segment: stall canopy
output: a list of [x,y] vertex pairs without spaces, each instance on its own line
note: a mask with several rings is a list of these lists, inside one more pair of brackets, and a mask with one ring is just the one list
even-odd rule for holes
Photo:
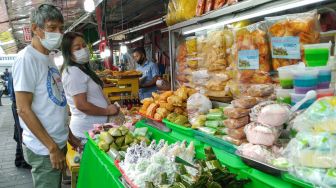
[[[91,43],[99,39],[97,27],[99,23],[96,16],[97,11],[100,11],[102,20],[101,23],[102,29],[107,32],[107,36],[120,31],[163,16],[166,14],[166,7],[168,0],[104,0],[93,0],[97,6],[96,10],[79,23],[73,28],[71,30],[83,32]],[[12,30],[13,37],[19,50],[21,49],[29,43],[29,30],[28,30],[30,22],[29,18],[30,14],[34,7],[38,7],[41,3],[47,3],[52,4],[60,8],[65,18],[65,30],[75,23],[84,15],[87,14],[84,9],[84,0],[0,0],[4,2],[6,6],[8,16],[8,20],[4,21],[9,23]]]

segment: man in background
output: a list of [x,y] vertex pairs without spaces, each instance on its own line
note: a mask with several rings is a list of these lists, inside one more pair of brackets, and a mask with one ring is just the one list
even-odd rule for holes
[[12,110],[14,121],[14,134],[13,139],[17,142],[15,158],[15,166],[19,168],[22,168],[31,169],[31,167],[24,159],[23,151],[22,146],[22,129],[20,126],[19,117],[17,113],[16,103],[14,90],[13,83],[13,79],[11,73],[9,73],[8,78],[8,91],[9,89],[10,98],[12,102]]
[[152,93],[157,91],[156,82],[159,77],[159,71],[157,65],[151,61],[149,61],[146,57],[146,53],[144,48],[143,47],[139,47],[133,50],[133,57],[136,62],[137,62],[137,66],[136,70],[142,72],[142,76],[140,79],[140,83],[139,96],[141,100],[145,98],[151,97]]

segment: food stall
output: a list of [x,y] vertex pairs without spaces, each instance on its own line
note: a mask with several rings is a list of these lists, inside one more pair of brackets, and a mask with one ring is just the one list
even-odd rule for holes
[[[153,93],[151,98],[144,99],[138,112],[142,119],[136,122],[134,126],[126,126],[122,124],[104,125],[87,135],[89,139],[82,157],[78,183],[78,187],[190,187],[199,185],[201,187],[266,187],[289,188],[336,187],[334,153],[335,149],[336,111],[335,84],[335,61],[333,49],[335,43],[336,27],[325,25],[325,9],[336,9],[336,4],[332,1],[279,0],[213,1],[200,1],[170,0],[166,20],[168,26],[170,58],[171,91]],[[206,176],[209,180],[204,183],[203,164],[209,169],[213,168],[216,173],[210,173]],[[189,168],[199,169],[194,176]],[[136,153],[140,151],[150,154]],[[316,10],[317,6],[323,9]]]

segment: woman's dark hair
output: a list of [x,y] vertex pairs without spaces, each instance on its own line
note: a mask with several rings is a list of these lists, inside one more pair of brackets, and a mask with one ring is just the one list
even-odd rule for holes
[[65,69],[67,72],[67,68],[70,66],[75,66],[77,67],[90,77],[92,80],[102,87],[103,87],[103,83],[102,81],[91,68],[89,64],[90,63],[83,64],[79,64],[75,62],[71,59],[72,55],[71,51],[71,47],[75,38],[79,37],[84,38],[84,37],[81,33],[73,32],[66,32],[68,33],[64,34],[63,39],[61,45],[61,49],[64,61],[64,62],[61,68],[61,75]]
[[138,52],[136,53],[143,54],[145,58],[146,56],[146,52],[144,48],[145,47],[138,47],[134,49],[133,52],[133,53]]

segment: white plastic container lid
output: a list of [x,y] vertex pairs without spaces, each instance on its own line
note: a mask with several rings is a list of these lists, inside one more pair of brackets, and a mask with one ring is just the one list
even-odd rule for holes
[[294,90],[292,89],[285,89],[280,88],[276,89],[276,96],[280,96],[281,97],[286,96],[290,96],[291,93],[294,93]]
[[319,73],[319,70],[313,69],[314,70],[306,69],[304,70],[294,70],[293,73],[294,71],[294,76],[302,76],[302,77],[306,76],[317,77]]
[[325,43],[309,44],[303,45],[304,49],[322,49],[326,48],[329,49],[329,52],[332,45],[331,40],[329,43]]
[[334,94],[334,88],[329,88],[327,89],[320,89],[316,90],[317,92],[317,94],[327,94],[331,93]]
[[292,71],[299,70],[297,71],[305,70],[305,64],[301,62],[301,63],[294,65],[284,66],[277,69],[279,73],[279,77],[280,79],[283,78],[293,78],[293,76],[294,72]]

